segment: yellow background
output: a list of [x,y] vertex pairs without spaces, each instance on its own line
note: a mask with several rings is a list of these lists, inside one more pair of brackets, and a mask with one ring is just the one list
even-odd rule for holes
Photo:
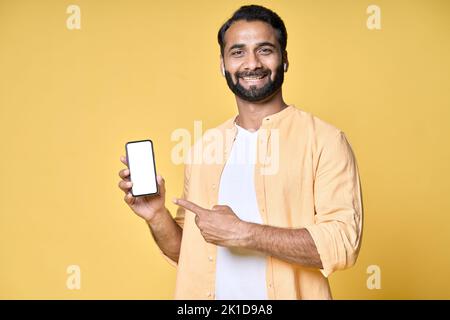
[[[118,187],[118,171],[123,167],[119,160],[127,141],[148,138],[155,140],[157,169],[166,179],[168,199],[180,195],[182,186],[182,166],[171,163],[170,152],[175,143],[169,138],[177,127],[192,130],[194,120],[202,120],[204,129],[215,126],[237,113],[234,99],[219,71],[219,50],[216,40],[217,28],[245,1],[31,1],[0,0],[0,143],[1,150],[0,217],[0,298],[104,298],[171,299],[174,290],[175,270],[160,256],[144,222],[129,210]],[[346,133],[356,153],[362,180],[365,211],[365,225],[362,248],[356,267],[330,276],[334,297],[338,299],[450,298],[450,235],[449,156],[448,139],[450,135],[450,1],[354,1],[285,1],[256,1],[273,9],[284,19],[289,33],[288,48],[290,67],[284,86],[285,100],[337,126]],[[366,9],[372,3],[381,7],[381,30],[368,31]],[[81,290],[68,290],[66,268],[73,263],[81,267]],[[68,30],[66,9],[71,3],[81,7],[81,30]],[[381,290],[369,290],[366,284],[370,264],[381,267]],[[172,213],[176,209],[168,202]]]

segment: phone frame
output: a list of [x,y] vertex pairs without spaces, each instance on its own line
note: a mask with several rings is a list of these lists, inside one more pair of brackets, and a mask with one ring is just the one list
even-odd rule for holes
[[126,158],[127,162],[127,166],[130,171],[130,182],[131,180],[131,174],[132,170],[130,167],[130,163],[128,160],[128,144],[143,142],[150,142],[152,152],[153,156],[153,161],[154,171],[156,186],[157,191],[154,193],[135,195],[133,194],[133,190],[131,187],[130,191],[134,198],[135,197],[148,196],[155,195],[159,195],[160,193],[159,185],[157,180],[156,167],[155,155],[152,140],[148,139],[146,139],[142,140],[130,141],[125,144]]

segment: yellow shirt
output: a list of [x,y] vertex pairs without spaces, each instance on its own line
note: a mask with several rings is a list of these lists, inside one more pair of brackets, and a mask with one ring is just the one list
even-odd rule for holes
[[[283,110],[264,119],[258,133],[258,160],[255,166],[255,187],[258,205],[264,224],[287,228],[306,228],[314,240],[323,265],[323,270],[307,268],[268,256],[266,272],[267,292],[269,299],[332,299],[327,277],[333,272],[352,266],[356,261],[361,243],[363,211],[359,175],[356,161],[350,145],[342,131],[310,114],[293,106],[289,106]],[[183,197],[205,208],[211,208],[217,203],[220,178],[237,131],[233,117],[218,127],[205,132],[201,140],[194,145],[186,162]],[[194,221],[195,214],[180,207],[177,212],[175,220],[183,229],[183,234],[178,264],[166,257],[168,261],[177,268],[175,299],[214,299],[216,246],[205,241]]]

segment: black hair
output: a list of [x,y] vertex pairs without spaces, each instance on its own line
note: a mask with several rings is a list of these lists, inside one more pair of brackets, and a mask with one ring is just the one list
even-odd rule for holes
[[269,9],[262,6],[256,5],[247,5],[241,7],[223,24],[219,30],[218,35],[218,41],[220,46],[222,57],[224,52],[224,37],[226,32],[234,22],[241,20],[252,21],[262,21],[269,24],[275,29],[279,43],[281,47],[281,51],[283,52],[286,50],[287,42],[287,32],[283,20],[276,13]]

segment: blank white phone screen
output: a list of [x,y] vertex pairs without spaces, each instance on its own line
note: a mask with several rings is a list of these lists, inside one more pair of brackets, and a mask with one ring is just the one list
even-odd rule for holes
[[141,141],[137,142],[132,142],[127,144],[127,148],[128,164],[130,172],[130,178],[133,184],[132,189],[132,193],[134,196],[157,193],[157,184],[156,180],[153,153],[151,141]]

